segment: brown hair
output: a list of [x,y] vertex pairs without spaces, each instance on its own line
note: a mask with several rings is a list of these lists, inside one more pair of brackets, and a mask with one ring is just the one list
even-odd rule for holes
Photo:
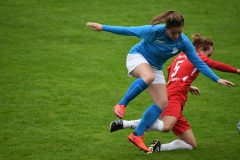
[[203,50],[206,51],[210,49],[210,46],[213,46],[214,43],[213,42],[209,37],[201,37],[199,33],[196,32],[196,34],[195,32],[192,36],[193,40],[193,44],[197,52],[199,48],[202,47],[203,47]]
[[179,13],[173,10],[168,10],[170,11],[167,11],[159,15],[152,19],[150,23],[152,26],[162,23],[166,23],[166,27],[168,28],[175,27],[183,27],[184,25],[184,20],[183,16]]

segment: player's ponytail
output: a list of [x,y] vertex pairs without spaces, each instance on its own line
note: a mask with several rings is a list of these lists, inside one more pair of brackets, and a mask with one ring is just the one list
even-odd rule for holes
[[170,11],[167,11],[163,13],[152,19],[150,23],[152,26],[162,23],[166,23],[166,27],[168,28],[175,27],[183,27],[184,25],[184,17],[179,13],[173,10],[168,10]]

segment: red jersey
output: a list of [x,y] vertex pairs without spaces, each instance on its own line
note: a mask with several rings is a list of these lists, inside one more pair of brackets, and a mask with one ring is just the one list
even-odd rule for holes
[[[189,61],[184,53],[181,53],[174,59],[171,65],[167,68],[168,72],[167,85],[167,90],[168,96],[172,95],[180,95],[182,100],[186,101],[187,99],[187,93],[191,84],[197,77],[199,73],[199,72],[190,61]],[[236,73],[237,69],[228,65],[224,63],[211,60],[210,58],[200,53],[197,53],[200,58],[211,68],[219,70],[225,72],[229,72]]]

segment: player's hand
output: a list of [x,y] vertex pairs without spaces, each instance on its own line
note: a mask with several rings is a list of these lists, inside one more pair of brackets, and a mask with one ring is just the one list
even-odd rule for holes
[[239,74],[240,76],[240,69],[237,69],[237,74]]
[[200,93],[200,89],[194,86],[190,86],[189,91],[190,91],[192,95],[199,95]]
[[221,79],[220,79],[216,82],[218,83],[226,86],[231,87],[235,86],[235,84],[227,80]]
[[98,23],[92,22],[88,22],[87,21],[86,26],[92,27],[92,30],[97,31],[102,31],[102,25]]

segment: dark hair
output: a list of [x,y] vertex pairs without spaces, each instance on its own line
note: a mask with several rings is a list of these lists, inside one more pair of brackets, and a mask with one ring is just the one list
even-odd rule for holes
[[159,15],[151,20],[150,24],[154,26],[155,25],[162,23],[166,23],[166,27],[168,28],[175,27],[183,27],[184,25],[184,20],[183,16],[179,13],[173,10],[168,10],[170,11],[167,11]]
[[195,32],[197,33],[195,33],[192,35],[193,41],[194,42],[192,42],[196,50],[196,51],[201,47],[203,47],[203,50],[206,51],[210,49],[210,46],[213,46],[214,44],[212,40],[208,37],[201,37],[199,33]]

